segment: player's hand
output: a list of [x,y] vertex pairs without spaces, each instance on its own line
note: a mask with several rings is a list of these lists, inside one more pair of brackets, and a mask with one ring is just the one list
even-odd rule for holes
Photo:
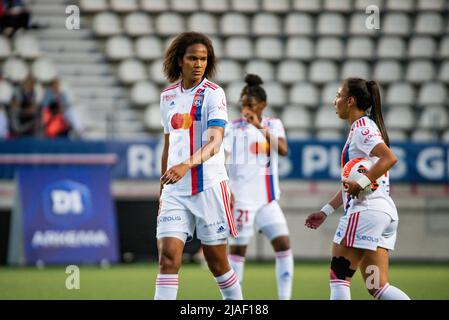
[[321,226],[321,224],[325,221],[327,217],[326,214],[320,211],[321,212],[315,212],[310,214],[306,219],[305,224],[308,228],[315,229],[316,229]]
[[362,189],[360,185],[355,181],[350,179],[344,178],[342,180],[343,186],[343,190],[352,196],[352,197],[357,198],[359,194]]
[[173,184],[179,181],[187,172],[190,169],[188,164],[182,163],[172,167],[164,173],[160,180],[162,184]]
[[256,128],[261,129],[263,128],[258,117],[256,113],[251,110],[251,109],[247,107],[242,109],[242,114],[244,118],[245,118],[247,122],[255,126]]
[[233,210],[235,202],[235,198],[233,193],[231,191],[231,198],[230,196],[231,200],[230,198],[231,204],[230,204],[231,206],[231,211]]

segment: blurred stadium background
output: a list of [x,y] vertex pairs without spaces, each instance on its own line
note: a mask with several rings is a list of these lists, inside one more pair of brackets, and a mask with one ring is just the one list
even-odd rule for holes
[[[331,104],[342,78],[353,76],[377,80],[381,85],[385,119],[392,144],[400,160],[392,175],[392,193],[401,218],[396,249],[392,254],[392,281],[399,280],[412,297],[448,299],[449,267],[449,0],[178,0],[30,0],[14,2],[29,14],[28,27],[13,32],[4,27],[0,40],[0,264],[7,264],[11,249],[12,223],[20,191],[15,174],[24,167],[64,170],[68,166],[84,164],[109,166],[117,234],[117,259],[121,264],[108,269],[84,267],[94,289],[95,279],[104,284],[118,277],[133,274],[143,276],[131,283],[147,282],[146,287],[137,293],[124,282],[86,296],[49,290],[49,296],[41,290],[31,290],[25,279],[50,282],[66,276],[62,268],[48,267],[44,277],[41,269],[0,266],[0,287],[12,290],[1,290],[0,298],[147,298],[152,296],[156,264],[155,219],[158,208],[160,143],[159,93],[167,84],[161,71],[164,50],[175,35],[187,30],[203,32],[211,36],[219,61],[219,71],[214,81],[225,89],[231,119],[238,116],[238,99],[246,72],[259,74],[265,81],[269,105],[268,114],[281,118],[287,130],[291,154],[281,162],[281,203],[290,226],[293,250],[298,266],[294,297],[326,299],[328,295],[326,263],[339,214],[333,215],[320,230],[310,231],[304,227],[305,216],[325,203],[337,188],[339,153],[346,137],[347,125],[336,120]],[[33,133],[20,136],[14,129],[13,100],[19,89],[30,75],[36,80],[34,90],[39,122],[51,82],[57,77],[66,96],[66,115],[72,128],[67,138],[55,139],[39,124]],[[249,260],[266,261],[274,258],[270,244],[258,234],[249,248]],[[370,4],[380,8],[380,29],[367,29],[365,23],[370,14],[364,11]],[[246,273],[272,279],[273,264],[251,264]],[[204,286],[214,291],[211,279],[202,268],[188,266],[187,277],[203,277]],[[274,289],[263,296],[257,286],[258,280],[248,278],[247,287],[252,298],[274,298]],[[80,30],[67,30],[66,25],[75,11],[65,11],[72,4],[80,9]],[[212,298],[200,292],[180,290],[180,298]],[[49,264],[43,256],[18,262],[42,267]],[[194,241],[186,247],[186,254],[193,254],[199,246]],[[368,298],[361,287],[356,290],[355,297]],[[429,283],[423,293],[418,289],[424,282]],[[11,1],[2,1],[3,9]],[[303,261],[321,261],[315,265]]]

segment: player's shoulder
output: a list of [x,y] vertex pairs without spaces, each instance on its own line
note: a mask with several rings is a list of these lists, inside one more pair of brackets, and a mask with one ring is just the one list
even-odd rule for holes
[[357,133],[362,133],[367,131],[368,130],[377,130],[378,128],[376,123],[371,119],[367,116],[366,116],[356,120],[352,127],[352,131],[356,132]]
[[164,102],[169,102],[175,99],[176,99],[176,91],[179,87],[181,83],[179,82],[177,83],[172,85],[162,90],[161,95],[161,101]]
[[221,89],[222,91],[222,88],[217,84],[207,79],[206,79],[203,85],[203,86],[211,91],[219,91]]
[[282,125],[282,122],[280,118],[272,117],[264,117],[264,121],[266,126]]

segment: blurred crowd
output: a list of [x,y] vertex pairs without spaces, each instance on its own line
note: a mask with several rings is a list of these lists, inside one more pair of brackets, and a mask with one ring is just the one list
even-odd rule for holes
[[12,37],[16,31],[22,28],[26,29],[30,28],[30,10],[26,6],[23,0],[0,0],[0,32],[8,37]]
[[52,80],[44,95],[44,97],[39,102],[35,90],[36,80],[31,77],[27,77],[23,83],[16,88],[9,102],[0,105],[0,139],[12,139],[28,137],[43,138],[77,138],[81,137],[81,130],[78,122],[69,103],[67,95],[61,88],[60,79],[56,78]]

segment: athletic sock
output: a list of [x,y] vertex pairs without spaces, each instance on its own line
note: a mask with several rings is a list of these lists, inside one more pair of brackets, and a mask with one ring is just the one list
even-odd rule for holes
[[219,287],[221,293],[224,300],[243,300],[241,286],[237,275],[231,267],[231,270],[222,275],[215,278]]
[[156,281],[156,288],[154,298],[154,300],[176,300],[177,293],[178,289],[178,274],[158,274]]
[[387,283],[382,288],[378,289],[374,295],[374,298],[380,300],[410,300],[410,299],[404,292],[397,288]]
[[276,252],[276,275],[278,290],[278,298],[281,300],[291,300],[292,285],[293,281],[294,265],[293,257],[291,249],[288,250]]
[[245,261],[245,257],[239,255],[229,254],[228,257],[229,262],[232,268],[238,276],[240,284],[242,284],[243,280],[244,268]]
[[330,289],[331,293],[330,296],[330,300],[351,300],[350,286],[350,282],[345,280],[336,279],[332,279],[331,281],[330,279]]

